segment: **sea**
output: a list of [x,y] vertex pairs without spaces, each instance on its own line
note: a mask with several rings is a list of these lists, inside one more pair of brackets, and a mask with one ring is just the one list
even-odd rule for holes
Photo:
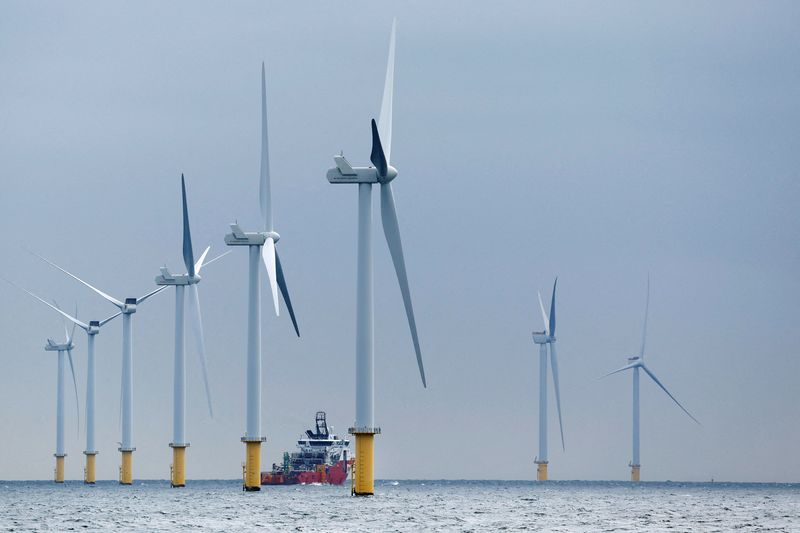
[[138,481],[126,488],[108,480],[89,487],[78,481],[57,485],[51,482],[0,481],[0,531],[227,531],[331,531],[398,532],[435,531],[590,531],[707,532],[800,531],[800,484],[602,482],[554,481],[542,483],[518,481],[377,480],[373,497],[351,498],[349,485],[265,486],[261,492],[246,493],[241,490],[241,480],[190,481],[185,488],[171,489],[166,481]]

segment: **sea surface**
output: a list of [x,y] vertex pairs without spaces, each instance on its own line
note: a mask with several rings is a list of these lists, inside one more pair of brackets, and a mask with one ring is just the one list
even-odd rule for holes
[[0,482],[0,531],[414,531],[739,531],[800,531],[800,484],[680,483],[568,482],[470,481],[377,481],[375,497],[351,498],[348,486],[296,486],[266,487],[259,493],[243,493],[240,480],[220,481],[193,481],[184,489],[170,489],[167,481],[138,481],[133,487],[123,487],[109,480],[90,488],[75,480],[59,487],[51,482]]

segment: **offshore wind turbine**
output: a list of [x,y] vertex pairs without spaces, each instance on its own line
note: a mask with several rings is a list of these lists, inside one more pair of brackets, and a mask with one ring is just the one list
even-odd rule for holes
[[171,487],[184,487],[186,478],[185,453],[189,444],[185,437],[186,372],[185,355],[185,316],[184,312],[185,290],[189,291],[189,302],[192,309],[191,321],[195,336],[198,355],[200,360],[209,412],[213,419],[213,409],[208,377],[199,295],[197,286],[201,279],[200,274],[202,267],[229,253],[223,254],[208,262],[204,262],[210,248],[208,246],[195,263],[190,229],[184,176],[181,175],[182,210],[183,216],[183,257],[187,272],[181,275],[171,274],[166,266],[161,268],[161,274],[155,278],[156,284],[162,286],[174,286],[176,298],[175,315],[175,344],[173,398],[173,439],[169,445],[173,451],[173,460],[170,479]]
[[549,318],[545,311],[540,292],[538,295],[539,305],[542,315],[544,327],[544,331],[532,333],[534,342],[540,346],[539,397],[539,453],[535,461],[537,465],[537,481],[544,481],[548,480],[548,449],[547,426],[547,375],[548,361],[547,354],[549,346],[552,371],[562,447],[564,450],[564,439],[560,397],[557,357],[555,348],[556,312],[555,304],[557,277],[553,286]]
[[372,495],[374,491],[374,434],[380,434],[380,428],[374,425],[374,355],[372,245],[372,184],[380,184],[381,214],[383,229],[398,279],[413,342],[422,383],[426,388],[426,380],[411,299],[391,182],[397,175],[397,170],[390,165],[396,21],[393,21],[389,48],[388,61],[379,122],[371,121],[372,137],[372,149],[370,159],[374,166],[353,168],[343,155],[334,156],[336,167],[328,170],[326,179],[333,184],[358,184],[358,232],[356,338],[356,411],[355,426],[348,431],[356,437],[356,465],[353,495]]
[[111,296],[47,259],[34,253],[42,260],[76,280],[90,289],[118,308],[123,317],[122,328],[122,377],[121,381],[122,403],[122,437],[118,450],[121,454],[121,464],[119,474],[119,483],[125,485],[131,485],[133,481],[133,466],[132,455],[136,448],[133,445],[132,409],[133,393],[133,316],[139,306],[152,296],[164,290],[168,286],[162,286],[140,297],[126,297],[123,302]]
[[243,489],[247,491],[259,491],[261,484],[260,466],[261,462],[261,445],[266,439],[261,432],[261,311],[260,288],[260,263],[262,259],[266,269],[276,316],[279,316],[278,289],[280,291],[290,315],[296,335],[300,335],[276,245],[280,237],[273,227],[270,183],[265,72],[265,66],[262,61],[261,83],[261,152],[259,201],[262,220],[262,230],[257,232],[244,232],[238,223],[230,224],[231,232],[225,236],[226,244],[232,246],[248,246],[249,255],[247,367],[246,372],[246,431],[241,440],[246,445],[246,456]]
[[648,276],[646,303],[641,346],[638,355],[628,357],[629,364],[605,375],[605,377],[628,370],[633,370],[633,400],[632,423],[632,453],[633,457],[629,465],[631,469],[631,482],[640,482],[640,470],[641,466],[640,453],[640,408],[639,404],[640,388],[640,369],[646,373],[691,419],[699,425],[699,421],[672,395],[656,376],[644,363],[645,344],[647,327],[650,293],[650,282]]
[[88,322],[88,324],[65,312],[58,307],[48,302],[30,291],[18,286],[22,290],[54,310],[87,333],[87,349],[88,353],[87,364],[86,415],[86,447],[84,453],[85,457],[84,482],[88,484],[94,484],[96,479],[95,456],[99,453],[95,446],[95,336],[100,333],[100,328],[122,313],[118,312],[101,321],[93,320]]
[[73,361],[72,357],[74,326],[71,334],[65,322],[64,326],[65,334],[65,342],[59,343],[48,338],[45,347],[45,351],[56,351],[58,364],[56,394],[57,398],[56,411],[56,451],[54,455],[56,459],[55,483],[64,483],[64,462],[66,456],[64,438],[64,393],[65,353],[67,354],[75,390],[76,406],[78,413],[78,427],[80,424],[79,417],[78,394]]

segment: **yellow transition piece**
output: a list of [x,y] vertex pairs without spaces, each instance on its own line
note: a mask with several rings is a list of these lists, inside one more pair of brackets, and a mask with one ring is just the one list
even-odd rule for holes
[[246,456],[244,489],[247,491],[259,491],[261,486],[261,475],[260,471],[261,459],[261,441],[246,441]]
[[171,470],[171,487],[185,487],[185,464],[186,446],[172,446],[173,454],[173,462]]
[[56,483],[64,483],[64,470],[65,456],[63,455],[57,456],[56,457],[56,462],[55,479],[54,479]]
[[632,465],[631,468],[631,481],[634,482],[639,482],[640,480],[640,465]]
[[537,481],[548,481],[548,463],[544,462],[542,463],[537,463]]
[[131,485],[133,482],[132,459],[132,450],[121,450],[122,458],[122,464],[120,470],[120,476],[119,480],[120,484],[127,485]]
[[85,484],[94,484],[96,480],[96,469],[95,465],[96,453],[86,453],[86,460],[84,480]]
[[355,483],[353,491],[353,495],[360,496],[373,495],[374,491],[374,434],[370,433],[357,433],[356,436]]

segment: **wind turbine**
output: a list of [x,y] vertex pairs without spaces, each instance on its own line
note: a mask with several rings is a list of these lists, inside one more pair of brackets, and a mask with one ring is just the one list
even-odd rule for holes
[[57,312],[87,333],[87,348],[88,352],[87,365],[86,414],[86,448],[84,452],[86,459],[84,478],[84,482],[88,484],[94,484],[96,479],[95,471],[95,457],[98,452],[95,447],[95,353],[94,344],[96,335],[100,333],[101,327],[122,313],[118,312],[101,321],[92,320],[87,324],[72,316],[33,293],[11,282],[6,280]]
[[78,393],[72,356],[74,328],[71,333],[68,329],[66,323],[64,323],[65,337],[65,342],[59,343],[48,338],[45,347],[45,351],[56,351],[58,355],[57,385],[56,390],[57,397],[56,416],[56,452],[54,455],[56,459],[55,483],[64,483],[64,461],[66,456],[64,438],[64,384],[65,362],[64,354],[67,354],[74,385],[76,398],[76,407],[78,411],[78,426],[80,425],[79,418]]
[[640,426],[639,422],[640,416],[639,398],[640,380],[639,370],[643,371],[695,422],[699,425],[699,421],[673,396],[655,375],[644,363],[644,356],[650,293],[650,282],[648,276],[647,289],[647,294],[644,320],[641,347],[638,355],[628,357],[629,364],[605,375],[605,377],[628,370],[633,370],[633,401],[632,424],[632,440],[633,458],[630,464],[631,470],[631,482],[640,482]]
[[296,334],[300,335],[276,245],[280,237],[274,230],[271,203],[267,119],[265,66],[262,61],[261,114],[262,123],[260,181],[259,201],[262,218],[262,230],[258,232],[244,232],[238,223],[229,224],[232,232],[224,237],[226,244],[232,246],[249,246],[248,321],[246,388],[246,433],[240,440],[246,444],[246,457],[243,489],[247,491],[259,491],[261,484],[260,466],[261,462],[261,445],[266,439],[261,433],[261,327],[260,268],[259,263],[263,260],[266,269],[276,316],[279,315],[278,288],[289,312]]
[[109,295],[42,256],[34,254],[42,260],[76,280],[90,289],[118,308],[123,317],[122,348],[122,437],[118,450],[121,454],[121,462],[119,480],[120,484],[129,485],[133,484],[133,472],[132,455],[135,449],[132,443],[132,404],[133,374],[132,370],[133,360],[133,316],[139,306],[152,296],[164,290],[168,286],[162,286],[140,297],[126,297],[123,302]]
[[374,166],[353,168],[343,155],[334,156],[336,167],[328,170],[326,179],[333,184],[358,184],[358,240],[356,334],[356,413],[355,426],[348,431],[356,436],[356,467],[353,495],[371,495],[374,491],[374,434],[380,434],[380,428],[374,425],[374,372],[373,283],[371,246],[372,232],[372,184],[380,183],[382,225],[398,279],[413,342],[422,383],[426,388],[426,382],[404,259],[391,182],[397,175],[397,170],[390,165],[396,20],[392,24],[386,76],[379,121],[372,120],[372,149],[370,159]]
[[556,314],[555,303],[557,277],[553,287],[549,319],[544,307],[540,292],[538,298],[545,331],[532,333],[534,342],[540,346],[539,396],[539,453],[536,459],[537,469],[537,480],[545,482],[548,478],[548,451],[547,428],[547,370],[548,366],[547,349],[549,345],[553,380],[557,407],[562,448],[564,450],[564,440],[560,396],[557,359],[555,347]]
[[200,272],[202,267],[229,253],[223,254],[205,264],[204,262],[210,248],[208,246],[196,262],[194,257],[190,230],[186,194],[185,180],[182,174],[181,183],[183,218],[183,257],[187,272],[181,275],[171,274],[166,266],[161,268],[161,274],[155,278],[156,284],[162,286],[174,286],[176,298],[175,315],[175,342],[173,408],[173,439],[169,446],[173,449],[173,462],[171,472],[171,487],[185,487],[185,451],[189,445],[185,437],[186,370],[185,366],[185,322],[184,313],[185,291],[188,287],[193,316],[190,320],[194,330],[197,348],[202,370],[209,412],[213,419],[213,410],[208,378],[203,330],[197,283],[201,281]]

